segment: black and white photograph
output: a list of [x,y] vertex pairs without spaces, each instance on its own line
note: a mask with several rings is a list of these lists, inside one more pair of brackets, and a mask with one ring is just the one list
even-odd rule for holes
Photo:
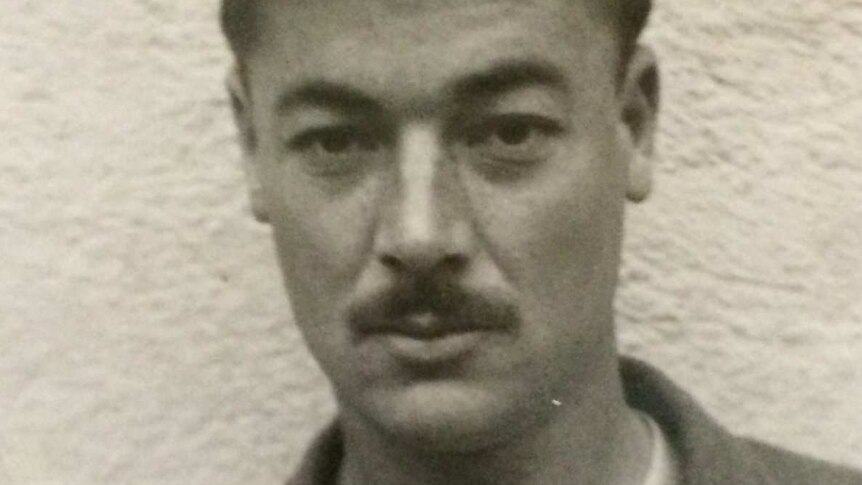
[[689,2],[657,0],[3,0],[0,11],[0,485],[862,485],[862,0],[704,0]]

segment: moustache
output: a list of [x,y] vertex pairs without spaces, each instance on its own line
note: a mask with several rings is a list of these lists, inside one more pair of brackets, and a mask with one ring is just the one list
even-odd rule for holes
[[347,311],[351,328],[360,335],[380,333],[399,333],[420,338],[430,338],[451,333],[485,330],[502,331],[516,327],[520,318],[517,306],[502,296],[467,288],[450,278],[433,277],[406,278],[385,289],[351,305]]

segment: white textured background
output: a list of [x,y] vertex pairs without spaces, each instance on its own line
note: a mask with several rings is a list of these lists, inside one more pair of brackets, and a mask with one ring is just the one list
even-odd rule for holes
[[[0,484],[190,484],[225,485],[281,483],[313,432],[332,411],[325,383],[303,349],[289,318],[267,232],[249,218],[221,78],[229,61],[215,24],[216,1],[134,0],[0,1]],[[663,59],[665,85],[657,195],[647,204],[632,209],[619,309],[623,348],[664,368],[732,429],[836,461],[862,467],[862,87],[862,0],[702,0],[697,2],[660,0],[649,35]]]

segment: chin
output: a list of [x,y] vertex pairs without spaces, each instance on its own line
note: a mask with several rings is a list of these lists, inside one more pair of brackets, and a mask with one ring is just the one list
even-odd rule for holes
[[538,420],[540,413],[528,400],[514,394],[472,387],[464,383],[432,383],[413,384],[409,387],[391,390],[371,398],[370,408],[364,414],[374,422],[377,428],[396,442],[425,451],[441,453],[469,453],[491,449],[504,444],[529,428],[532,423]]

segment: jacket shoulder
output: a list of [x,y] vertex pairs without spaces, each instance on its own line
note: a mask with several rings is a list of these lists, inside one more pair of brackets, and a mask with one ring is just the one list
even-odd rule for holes
[[775,483],[786,485],[862,485],[862,472],[849,468],[818,459],[805,456],[761,442],[752,440],[745,440],[746,447],[751,451],[750,458],[761,465],[766,475],[774,479]]

